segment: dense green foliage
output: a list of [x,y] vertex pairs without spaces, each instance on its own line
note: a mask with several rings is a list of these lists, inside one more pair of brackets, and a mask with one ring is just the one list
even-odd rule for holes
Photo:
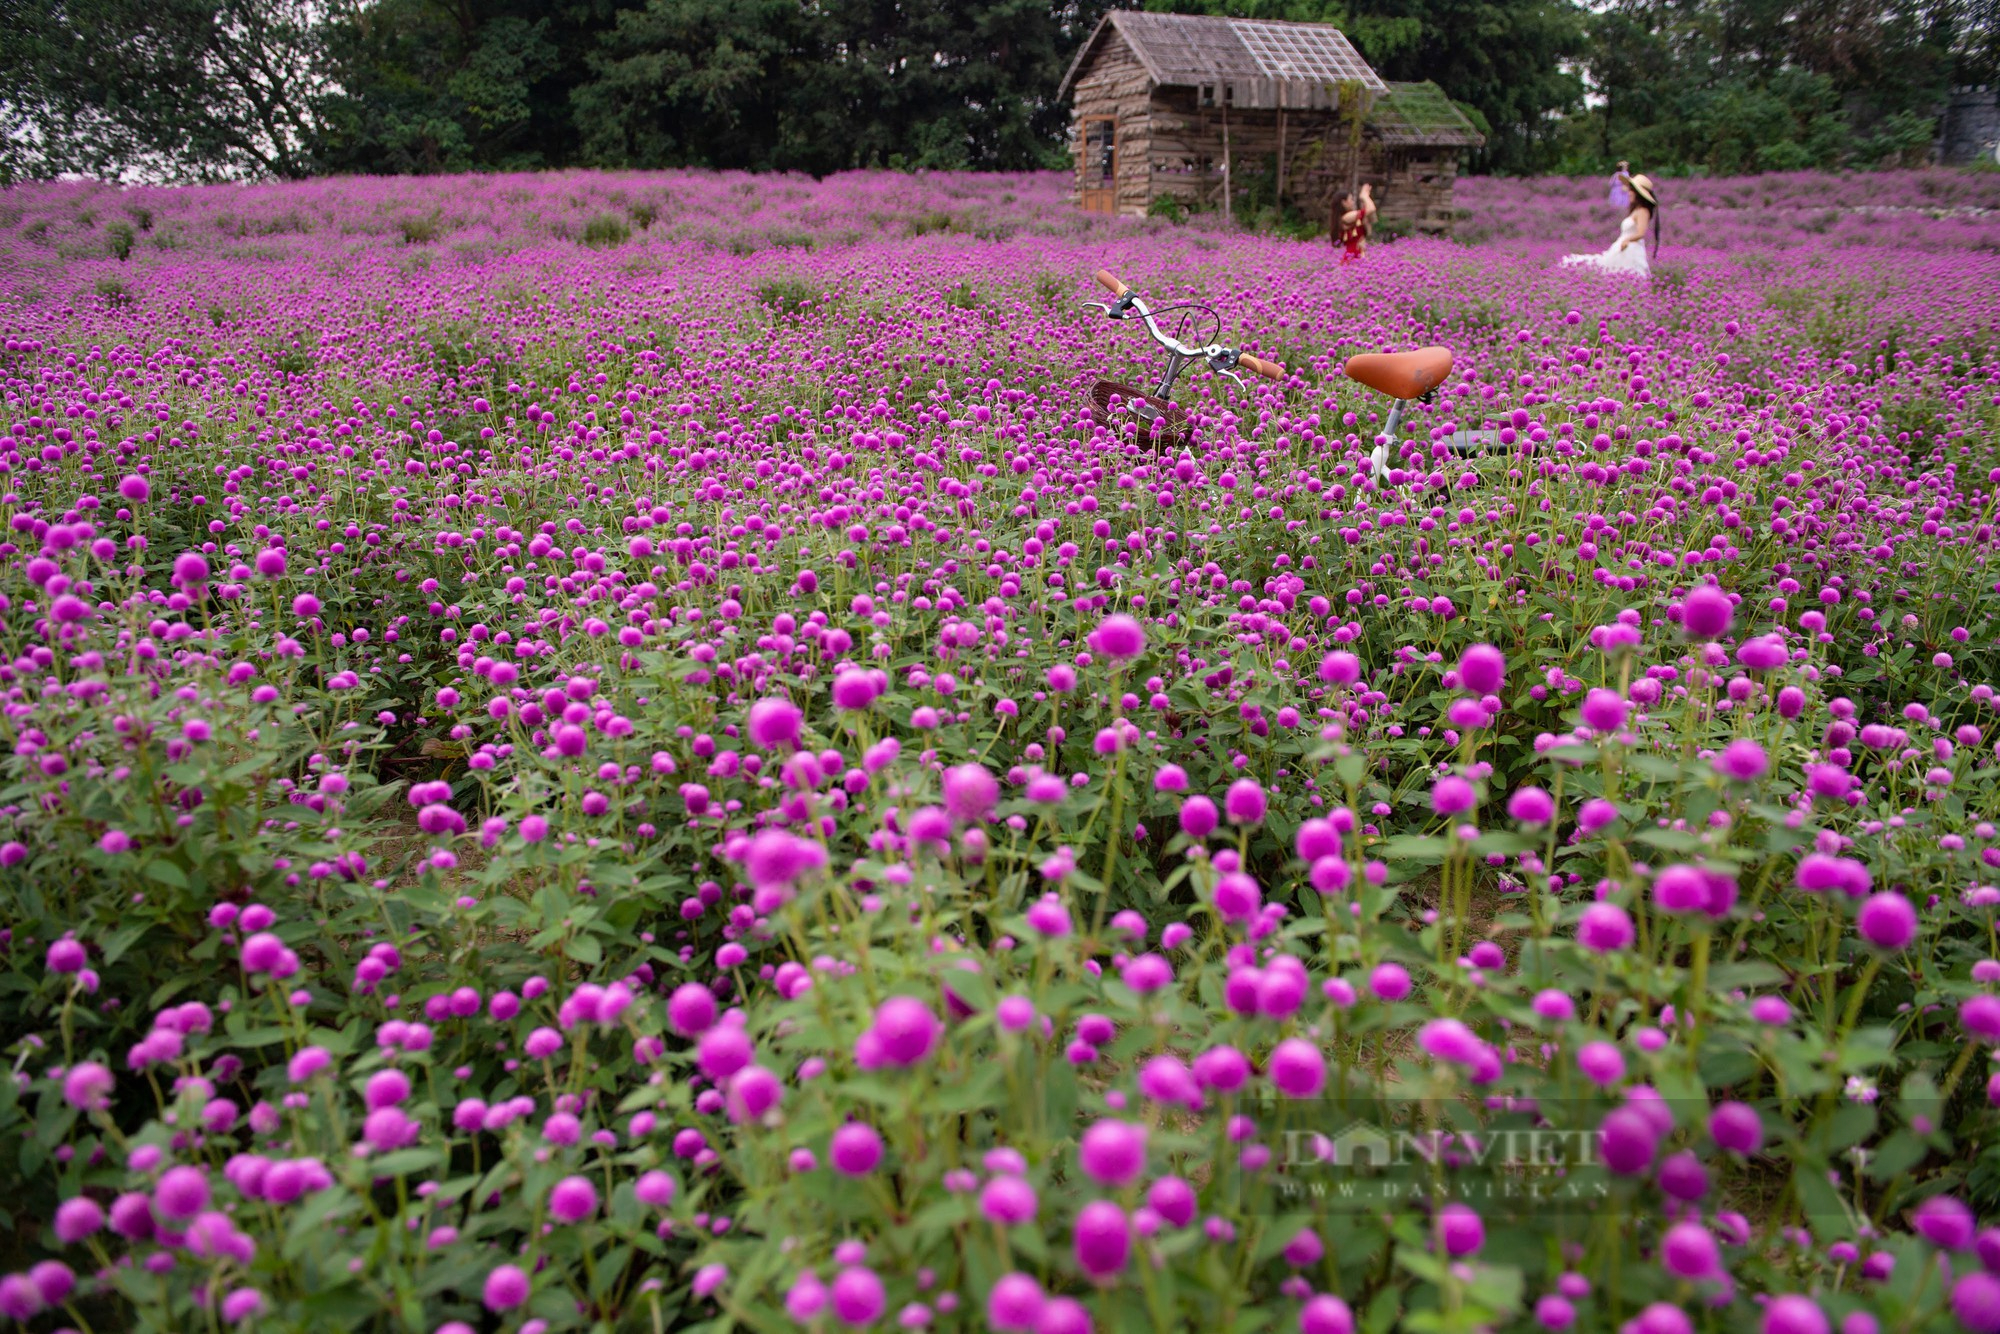
[[[0,180],[71,173],[195,179],[550,168],[695,166],[828,172],[866,166],[1010,170],[1061,165],[1069,115],[1057,92],[1064,67],[1113,0],[332,0],[0,0]],[[1563,0],[1140,0],[1150,8],[1338,23],[1388,78],[1436,81],[1475,114],[1490,138],[1474,169],[1599,171],[1623,156],[1664,174],[1907,164],[1924,156],[1948,87],[2000,75],[1998,0],[1898,0],[1878,8],[1828,0],[1797,8],[1770,0],[1617,0],[1598,8]]]
[[1618,0],[1593,17],[1585,67],[1604,101],[1568,123],[1567,165],[1598,167],[1618,157],[1676,170],[1726,174],[1750,171],[1919,164],[1933,141],[1936,111],[1954,84],[1990,83],[2000,74],[2000,9],[1990,0],[1896,0],[1866,7],[1847,0],[1821,0],[1803,7],[1766,0],[1713,0],[1698,6],[1649,0]]

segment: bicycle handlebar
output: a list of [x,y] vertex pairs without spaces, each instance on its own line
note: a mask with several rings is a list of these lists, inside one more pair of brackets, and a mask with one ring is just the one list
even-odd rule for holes
[[1235,370],[1245,369],[1273,381],[1283,381],[1290,373],[1283,365],[1245,353],[1219,342],[1199,346],[1186,343],[1162,329],[1159,316],[1192,309],[1205,310],[1219,333],[1220,323],[1205,306],[1172,306],[1157,312],[1108,270],[1100,269],[1093,276],[1095,281],[1115,298],[1115,303],[1088,303],[1089,307],[1102,311],[1113,319],[1126,319],[1136,316],[1151,338],[1170,354],[1169,371],[1164,384],[1170,386],[1182,367],[1197,360],[1206,360],[1211,370],[1236,378]]

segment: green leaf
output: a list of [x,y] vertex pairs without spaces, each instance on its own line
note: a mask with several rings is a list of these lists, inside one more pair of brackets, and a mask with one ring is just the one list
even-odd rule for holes
[[567,957],[586,966],[594,966],[602,962],[603,956],[602,947],[595,937],[588,935],[574,935],[564,942],[563,951]]
[[182,868],[172,861],[157,857],[146,864],[145,871],[147,878],[174,888],[184,889],[188,887],[188,881]]
[[1824,1138],[1814,1137],[1815,1146],[1830,1156],[1857,1144],[1874,1130],[1878,1119],[1875,1107],[1870,1103],[1850,1102],[1839,1107],[1824,1132]]
[[358,1199],[345,1189],[336,1186],[312,1195],[294,1211],[291,1224],[282,1249],[285,1259],[295,1260],[306,1250],[307,1243],[325,1231],[325,1224],[358,1210]]
[[1849,1230],[1849,1215],[1839,1196],[1827,1179],[1824,1168],[1802,1163],[1793,1172],[1793,1187],[1808,1224],[1815,1232],[1826,1230],[1837,1236],[1845,1236]]
[[[142,921],[125,926],[103,940],[103,958],[106,965],[114,964],[140,939],[151,929],[151,923]],[[155,863],[154,865],[170,865],[170,863]]]
[[1889,1181],[1910,1171],[1920,1164],[1929,1152],[1922,1140],[1910,1132],[1900,1130],[1890,1136],[1873,1152],[1866,1169],[1869,1177],[1878,1182]]
[[428,1170],[443,1161],[441,1153],[433,1148],[410,1148],[392,1152],[366,1161],[367,1170],[374,1176],[382,1177],[405,1176]]
[[1766,961],[1749,961],[1724,964],[1711,969],[1708,980],[1711,992],[1724,993],[1736,990],[1748,990],[1776,985],[1786,980],[1783,970]]

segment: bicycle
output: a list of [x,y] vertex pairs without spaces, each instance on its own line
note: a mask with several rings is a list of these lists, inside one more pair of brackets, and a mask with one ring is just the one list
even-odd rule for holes
[[[1087,302],[1084,308],[1098,310],[1114,321],[1136,318],[1167,354],[1166,369],[1152,394],[1116,381],[1098,380],[1091,389],[1092,420],[1115,431],[1122,427],[1121,411],[1135,421],[1139,430],[1162,448],[1188,443],[1192,426],[1186,410],[1170,397],[1182,373],[1197,362],[1206,362],[1210,370],[1249,388],[1237,372],[1239,367],[1278,382],[1288,375],[1286,367],[1220,343],[1221,319],[1212,308],[1200,303],[1181,303],[1154,309],[1105,269],[1093,276],[1115,298],[1110,302]],[[1180,315],[1172,335],[1161,328],[1161,318]],[[1197,343],[1189,338],[1199,331],[1207,336]]]
[[[1098,270],[1094,279],[1115,297],[1113,301],[1084,303],[1114,320],[1138,318],[1152,338],[1167,352],[1167,367],[1152,394],[1119,382],[1099,379],[1091,390],[1093,421],[1115,430],[1122,424],[1118,414],[1123,408],[1159,447],[1187,444],[1192,426],[1186,410],[1169,397],[1182,373],[1199,360],[1247,390],[1238,367],[1279,382],[1290,374],[1284,366],[1219,343],[1221,319],[1209,305],[1191,302],[1154,309],[1106,270]],[[1455,356],[1448,347],[1434,346],[1403,353],[1358,354],[1343,365],[1346,377],[1396,400],[1370,454],[1370,477],[1378,487],[1388,480],[1390,443],[1397,441],[1408,402],[1433,396],[1451,371]],[[1461,428],[1441,443],[1459,457],[1486,453],[1499,444],[1498,431]],[[1172,335],[1161,328],[1160,319],[1178,313],[1182,316]],[[1199,346],[1187,337],[1198,329],[1208,336]]]

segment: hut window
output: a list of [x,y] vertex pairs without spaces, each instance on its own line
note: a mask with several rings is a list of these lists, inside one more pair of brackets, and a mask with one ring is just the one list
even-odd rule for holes
[[1102,189],[1111,187],[1116,179],[1115,120],[1109,117],[1087,118],[1083,123],[1084,145],[1083,183],[1084,189]]

